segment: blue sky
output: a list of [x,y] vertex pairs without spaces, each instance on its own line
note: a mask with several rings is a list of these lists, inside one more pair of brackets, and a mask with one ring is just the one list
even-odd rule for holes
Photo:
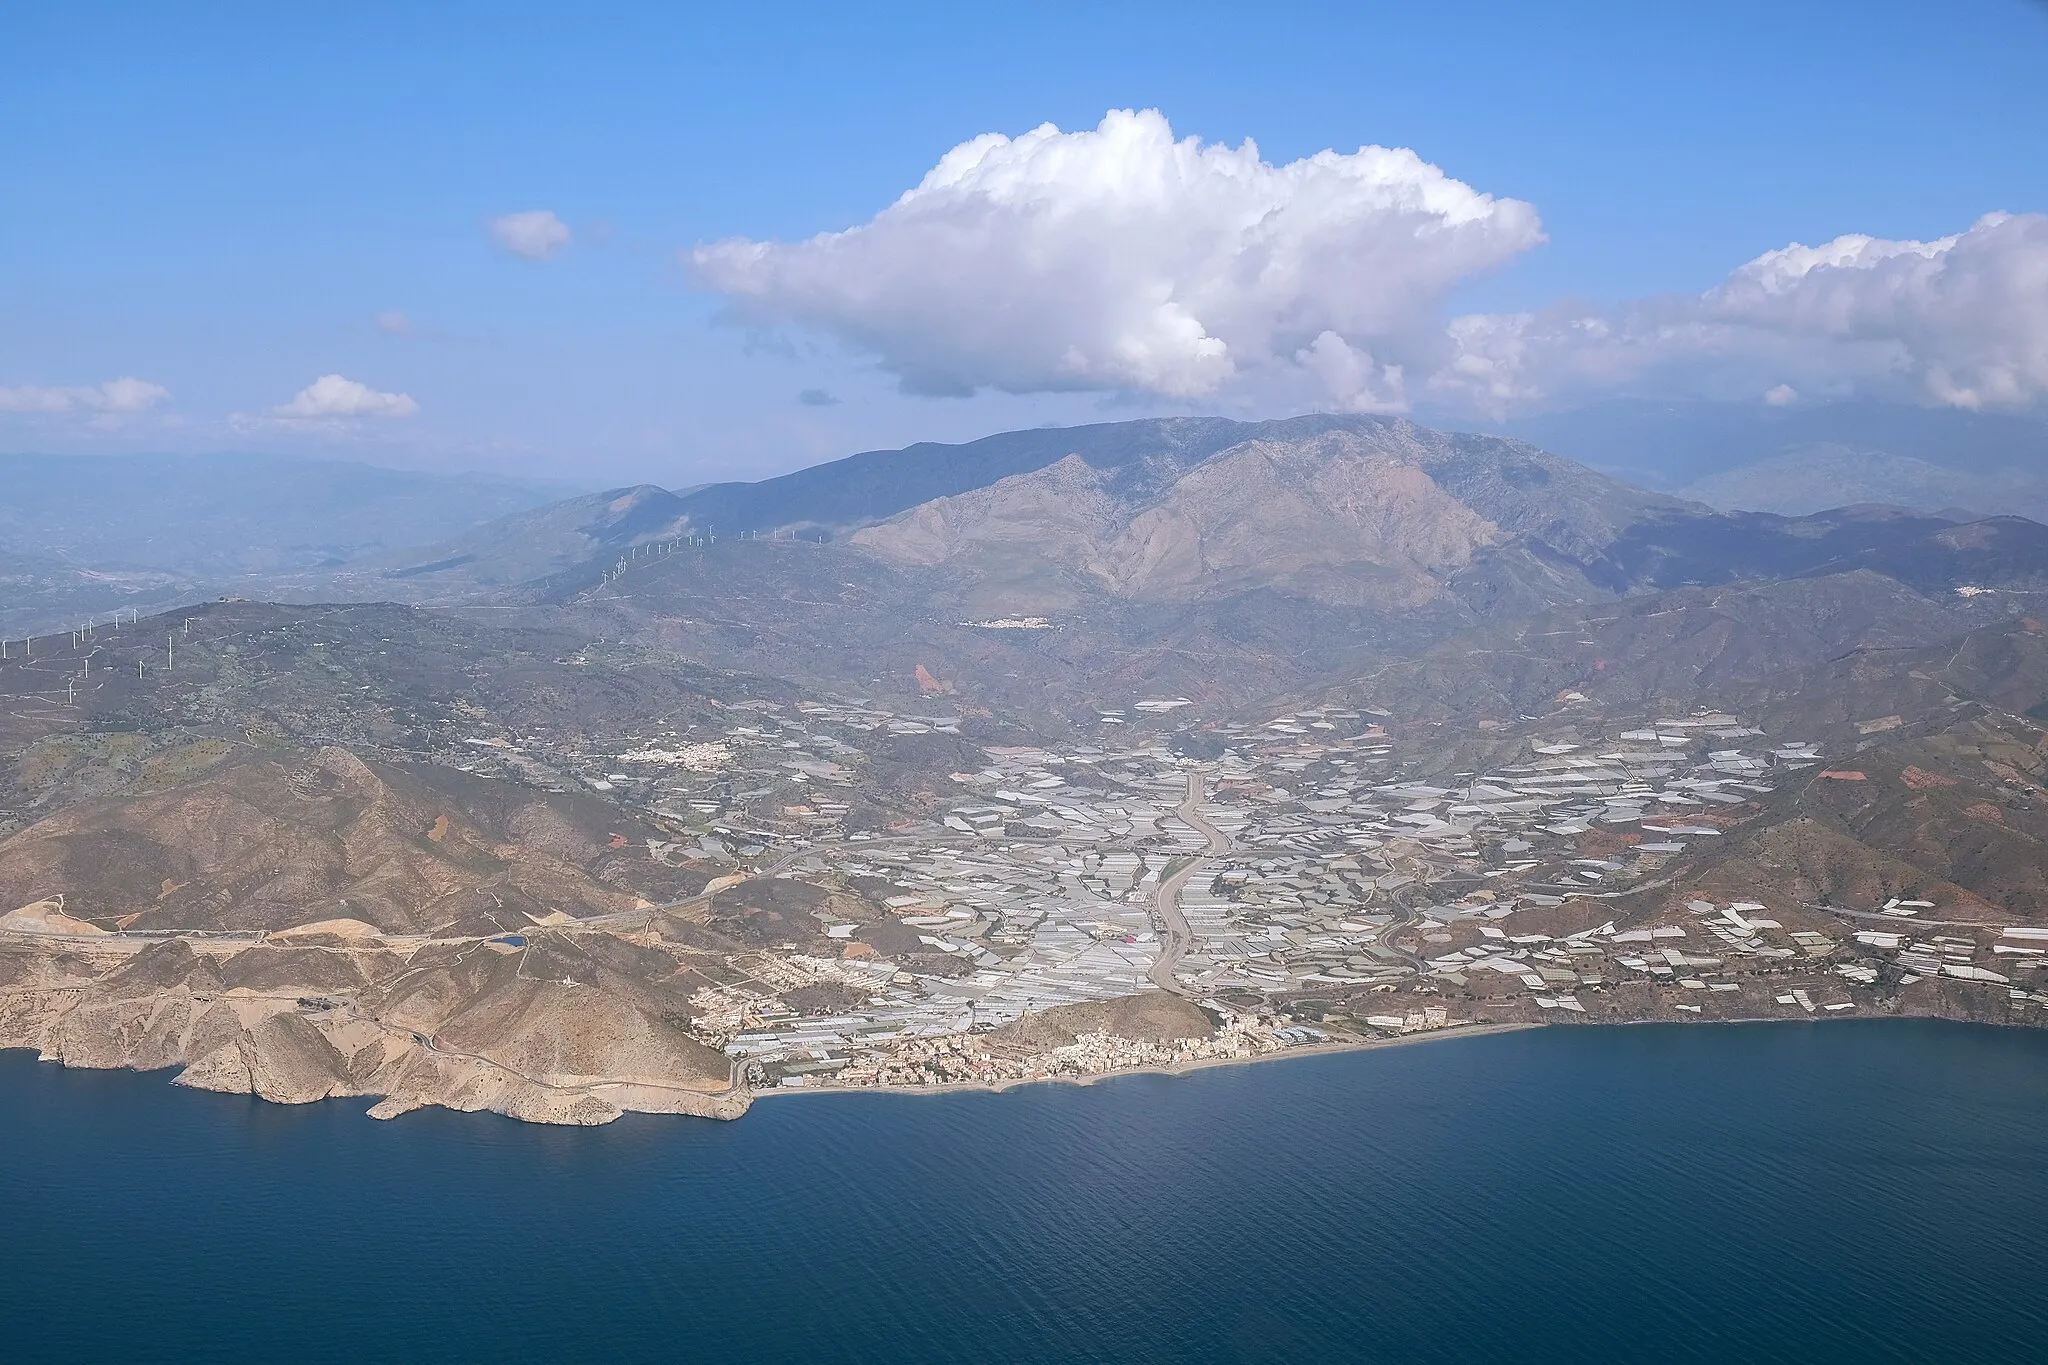
[[[1987,211],[2048,212],[2048,9],[2018,0],[1959,0],[1958,4],[1266,6],[806,7],[0,4],[0,396],[0,449],[243,449],[342,453],[384,462],[680,483],[777,471],[865,447],[1155,411],[1273,412],[1308,403],[1454,412],[1460,403],[1556,403],[1646,384],[1801,395],[1863,392],[1881,366],[1833,335],[1825,365],[1782,317],[1717,305],[1681,324],[1704,336],[1639,373],[1577,350],[1495,384],[1489,397],[1419,378],[1442,359],[1441,320],[1551,310],[1669,337],[1640,301],[1713,291],[1760,252],[1852,234],[1924,242],[1967,231]],[[1287,374],[1305,350],[1296,337],[1224,380],[1129,382],[1098,366],[1041,382],[1044,356],[975,355],[953,376],[974,398],[901,393],[905,318],[948,345],[947,299],[918,298],[874,316],[843,290],[728,271],[716,293],[687,253],[722,238],[784,243],[869,222],[962,141],[1051,123],[1085,133],[1113,109],[1160,110],[1175,135],[1235,146],[1249,136],[1268,165],[1369,144],[1406,148],[1476,192],[1532,205],[1542,230],[1443,274],[1430,298],[1368,337],[1333,321],[1372,378],[1312,391]],[[2028,355],[1985,362],[1982,334],[2036,347],[1937,291],[1900,341],[1925,401],[2037,402]],[[492,239],[491,221],[528,209],[553,213],[571,240],[546,260],[522,259]],[[1963,247],[2019,280],[2032,279],[2039,239],[2009,225]],[[846,269],[907,271],[880,232]],[[383,399],[294,399],[329,374]],[[1000,275],[1014,266],[989,242],[961,266]],[[99,386],[124,377],[165,390],[111,396]],[[960,309],[1018,308],[1007,296],[958,300]],[[1729,371],[1729,327],[1742,329],[1740,374]],[[1556,328],[1510,328],[1522,350]],[[1378,280],[1333,281],[1370,296]],[[797,276],[831,267],[791,257]]]

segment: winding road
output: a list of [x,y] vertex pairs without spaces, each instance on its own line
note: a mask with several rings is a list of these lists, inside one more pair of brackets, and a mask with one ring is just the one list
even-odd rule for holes
[[1190,993],[1175,980],[1174,969],[1192,945],[1193,936],[1178,902],[1184,884],[1204,865],[1207,857],[1232,851],[1232,841],[1202,816],[1198,808],[1205,794],[1202,775],[1191,771],[1187,776],[1185,800],[1176,808],[1175,815],[1207,840],[1207,849],[1160,883],[1155,894],[1154,911],[1162,928],[1161,949],[1148,974],[1155,987],[1184,997]]
[[[1396,889],[1387,894],[1399,914],[1375,935],[1375,942],[1382,948],[1395,955],[1419,976],[1426,975],[1429,968],[1418,956],[1395,943],[1394,939],[1397,934],[1415,927],[1420,917],[1417,912]],[[1411,884],[1424,885],[1419,882]]]

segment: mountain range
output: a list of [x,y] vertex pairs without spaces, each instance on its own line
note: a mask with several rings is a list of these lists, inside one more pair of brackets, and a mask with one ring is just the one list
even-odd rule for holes
[[190,455],[54,456],[0,454],[0,567],[10,590],[0,600],[0,633],[54,628],[118,610],[150,611],[223,593],[262,595],[283,590],[300,575],[441,541],[509,513],[558,500],[571,489],[491,475],[399,471],[356,462],[240,454]]
[[[184,1083],[287,1100],[376,1095],[381,1115],[429,1104],[596,1123],[631,1109],[733,1116],[757,1086],[822,1073],[940,1079],[928,1047],[1002,1076],[1068,1066],[1081,1049],[1280,1048],[1307,1026],[1359,1037],[1446,1020],[1547,1021],[1569,1007],[1607,1019],[1756,1018],[1855,987],[1839,1008],[2027,1022],[2036,1002],[2000,926],[2048,931],[2048,527],[2020,516],[1859,505],[1795,515],[1731,510],[1639,486],[1509,436],[1445,433],[1394,418],[1319,415],[1272,422],[1145,420],[868,454],[754,484],[623,488],[502,510],[445,509],[446,536],[243,576],[229,598],[10,643],[0,665],[0,1036],[76,1065],[182,1066]],[[81,592],[93,570],[19,553],[0,572],[31,596]],[[1903,901],[1938,908],[1943,938],[1912,946],[1891,912]],[[1626,943],[1694,934],[1662,976]],[[168,570],[126,569],[129,601],[182,590]],[[1468,966],[1509,945],[1519,986]],[[1245,898],[1270,873],[1281,900]],[[1231,977],[1246,954],[1278,964]]]
[[1799,515],[1859,503],[1885,504],[1925,513],[1962,509],[2041,517],[2048,512],[2048,425],[2039,416],[1868,402],[1729,403],[1618,401],[1520,419],[1498,429],[1607,472],[1723,508]]

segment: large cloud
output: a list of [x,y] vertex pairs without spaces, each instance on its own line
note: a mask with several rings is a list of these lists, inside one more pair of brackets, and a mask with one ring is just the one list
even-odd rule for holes
[[160,385],[131,377],[123,377],[88,387],[44,387],[40,386],[0,387],[0,413],[58,414],[76,412],[103,414],[130,414],[144,411],[168,399],[171,391]]
[[1543,240],[1531,206],[1477,192],[1406,150],[1369,147],[1271,166],[1250,141],[1237,148],[1174,137],[1165,117],[1150,111],[1112,111],[1095,130],[1064,133],[1048,124],[1015,139],[990,133],[952,149],[919,184],[866,224],[792,244],[728,239],[689,254],[700,283],[729,297],[747,320],[813,326],[873,355],[915,392],[1125,390],[1195,399],[1259,378],[1294,388],[1309,380],[1340,407],[1401,407],[1408,375],[1433,367],[1448,351],[1436,309],[1451,288]]
[[418,412],[418,403],[408,394],[377,391],[362,383],[331,373],[317,379],[286,403],[272,410],[273,417],[291,420],[364,417],[401,418]]
[[1932,241],[1892,241],[1851,234],[1815,247],[1794,244],[1751,260],[1701,296],[1647,299],[1605,312],[1560,307],[1544,313],[1464,316],[1449,324],[1457,355],[1429,381],[1436,396],[1496,412],[1617,392],[1760,397],[1781,405],[1802,395],[1882,397],[1972,408],[2029,406],[2048,396],[2048,216],[1990,214],[1964,232]]

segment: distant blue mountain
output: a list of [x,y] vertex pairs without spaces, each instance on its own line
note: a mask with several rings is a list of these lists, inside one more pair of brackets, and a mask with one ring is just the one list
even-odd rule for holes
[[99,567],[147,569],[198,577],[286,572],[342,563],[371,553],[448,539],[486,521],[562,498],[577,490],[484,474],[401,471],[352,462],[239,454],[87,456],[0,455],[0,550]]
[[[1773,407],[1762,403],[1615,401],[1479,427],[1454,422],[1449,425],[1519,437],[1559,454],[1652,488],[1673,490],[1804,447],[1841,448],[1912,459],[1976,476],[2012,470],[2048,474],[2048,420],[2039,415],[1973,412],[1961,409],[1861,402]],[[1834,505],[1864,500],[1847,488]]]

